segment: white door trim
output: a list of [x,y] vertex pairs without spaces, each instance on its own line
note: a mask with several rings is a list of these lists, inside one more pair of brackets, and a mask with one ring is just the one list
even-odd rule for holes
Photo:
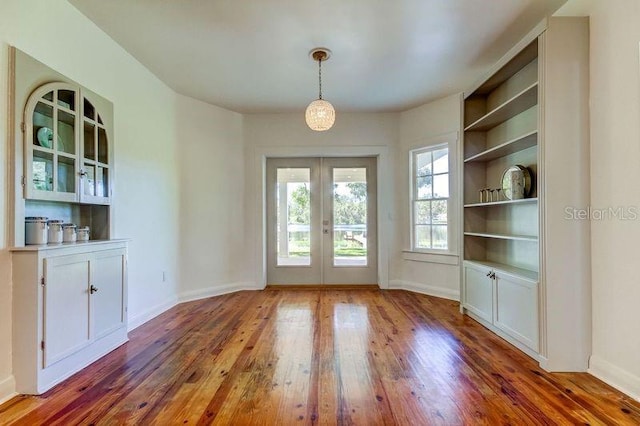
[[378,281],[379,287],[384,289],[388,288],[389,278],[388,256],[390,235],[391,175],[389,152],[388,147],[384,146],[327,146],[292,147],[288,146],[261,146],[254,149],[253,158],[251,163],[256,173],[252,183],[254,188],[254,206],[248,210],[253,217],[255,228],[254,250],[255,256],[255,279],[256,287],[261,289],[266,287],[266,267],[267,263],[266,240],[266,159],[270,157],[360,157],[372,156],[377,157],[377,202],[378,214],[377,218],[378,234]]

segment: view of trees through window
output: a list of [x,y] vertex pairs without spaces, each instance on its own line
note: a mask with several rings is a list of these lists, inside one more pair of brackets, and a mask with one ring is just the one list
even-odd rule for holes
[[[333,206],[334,240],[334,257],[366,257],[367,189],[367,182],[336,182],[333,187],[334,191]],[[310,239],[309,226],[311,222],[311,196],[309,182],[291,182],[286,184],[288,197],[287,204],[288,256],[310,257]]]

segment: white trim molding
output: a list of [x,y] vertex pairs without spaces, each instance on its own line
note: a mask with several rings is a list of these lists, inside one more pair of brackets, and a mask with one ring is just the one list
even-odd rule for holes
[[460,299],[460,291],[448,288],[410,281],[400,280],[389,280],[389,289],[396,289],[405,290],[413,292],[442,298],[450,300],[459,301]]
[[16,385],[14,376],[11,375],[1,381],[0,382],[0,404],[1,404],[18,395],[16,392]]
[[402,250],[402,256],[403,260],[413,261],[417,262],[434,263],[444,264],[451,265],[459,265],[459,255],[455,254],[443,253],[425,252],[409,250]]
[[224,284],[201,289],[181,292],[178,297],[178,304],[222,295],[247,290],[261,290],[261,288],[257,288],[255,284],[251,282],[237,282],[235,283]]
[[640,401],[640,377],[637,376],[595,355],[590,356],[588,372],[589,373],[594,376],[615,388],[637,400]]
[[178,301],[177,297],[173,297],[165,302],[150,308],[145,311],[134,316],[129,318],[128,323],[128,332],[133,330],[168,310],[176,305]]

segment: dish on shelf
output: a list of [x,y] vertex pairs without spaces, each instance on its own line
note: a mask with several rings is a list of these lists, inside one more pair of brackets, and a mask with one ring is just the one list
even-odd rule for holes
[[531,191],[532,180],[531,175],[528,169],[521,165],[515,165],[506,169],[503,173],[501,181],[502,189],[504,196],[509,200],[513,200],[526,198]]
[[39,144],[43,147],[48,148],[52,148],[53,136],[53,130],[47,127],[41,127],[37,132],[37,139]]

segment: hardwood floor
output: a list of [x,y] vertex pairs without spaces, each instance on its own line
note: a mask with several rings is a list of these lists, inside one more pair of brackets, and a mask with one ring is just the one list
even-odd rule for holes
[[236,425],[343,424],[366,425],[389,424],[409,425],[508,424],[640,424],[640,404],[587,374],[548,374],[538,368],[536,363],[467,317],[460,316],[456,302],[401,291],[359,290],[292,290],[272,289],[260,292],[242,292],[179,305],[130,333],[130,342],[43,395],[17,397],[0,406],[0,424],[232,424]]

